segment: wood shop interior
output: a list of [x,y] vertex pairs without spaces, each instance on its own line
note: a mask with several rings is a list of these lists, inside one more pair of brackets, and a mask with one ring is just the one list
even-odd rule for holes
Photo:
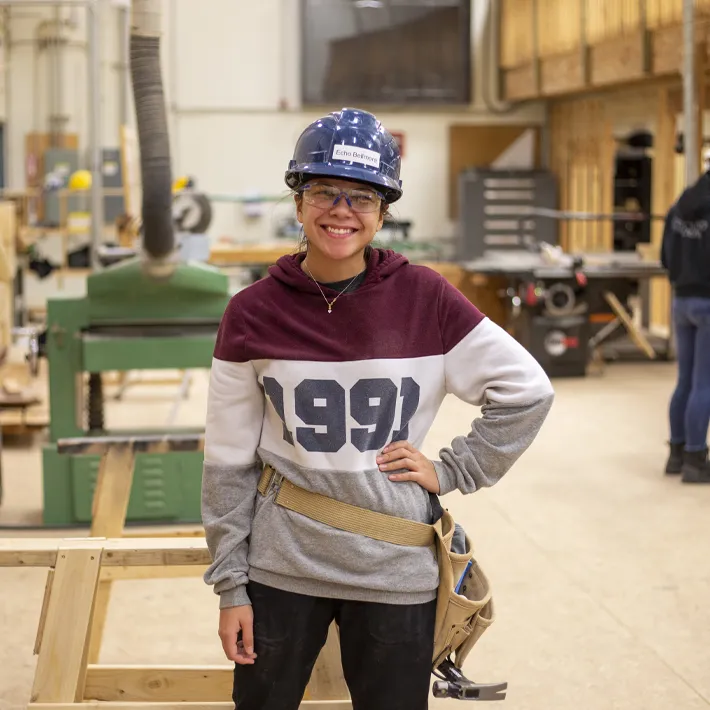
[[[232,708],[232,672],[217,638],[218,602],[201,577],[208,562],[200,506],[204,430],[210,370],[217,328],[230,297],[266,276],[270,265],[299,249],[300,227],[284,176],[297,138],[309,122],[347,106],[371,110],[396,138],[402,154],[403,197],[391,209],[376,242],[438,272],[534,355],[554,384],[556,402],[537,440],[500,484],[471,496],[449,494],[444,502],[468,530],[495,589],[497,619],[465,663],[468,677],[508,681],[507,710],[699,710],[710,708],[710,606],[697,602],[710,594],[708,486],[689,486],[664,472],[669,444],[668,409],[678,376],[670,281],[660,258],[667,211],[710,165],[710,0],[0,0],[0,708]],[[171,173],[173,238],[168,271],[145,269],[143,148],[151,142],[136,116],[138,68],[130,51],[140,8],[158,45]],[[318,660],[302,708],[351,709],[333,634]],[[422,449],[432,460],[477,414],[474,407],[447,396]],[[432,697],[430,708],[455,707],[454,700]]]

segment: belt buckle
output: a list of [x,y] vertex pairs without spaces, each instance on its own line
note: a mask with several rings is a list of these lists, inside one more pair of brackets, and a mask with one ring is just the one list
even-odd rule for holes
[[277,492],[280,490],[284,477],[283,475],[272,469],[273,471],[273,475],[270,482],[269,486],[269,490],[273,490]]

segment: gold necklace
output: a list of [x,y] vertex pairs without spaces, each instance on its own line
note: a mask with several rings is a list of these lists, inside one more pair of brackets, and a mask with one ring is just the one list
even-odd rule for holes
[[328,314],[332,313],[332,308],[334,304],[337,300],[352,284],[357,278],[361,274],[357,274],[333,300],[329,302],[320,286],[318,282],[313,276],[307,266],[304,259],[303,265],[305,269],[310,277],[314,282],[318,288],[322,295],[328,307]]

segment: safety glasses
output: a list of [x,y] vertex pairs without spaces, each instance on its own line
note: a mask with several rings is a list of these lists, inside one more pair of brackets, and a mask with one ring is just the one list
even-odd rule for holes
[[361,213],[369,213],[378,211],[384,199],[383,195],[372,189],[364,187],[357,187],[345,189],[317,182],[313,182],[301,187],[297,192],[302,195],[305,202],[319,209],[327,209],[336,205],[343,196],[348,205],[353,211]]

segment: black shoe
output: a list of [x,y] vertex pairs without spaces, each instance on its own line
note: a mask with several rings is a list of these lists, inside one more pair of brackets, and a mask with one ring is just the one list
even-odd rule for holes
[[670,443],[670,454],[666,465],[665,472],[667,474],[677,474],[681,473],[684,459],[684,443],[676,444]]
[[685,452],[684,460],[682,468],[682,481],[685,483],[710,483],[710,463],[708,460],[708,450],[707,449],[697,452]]

